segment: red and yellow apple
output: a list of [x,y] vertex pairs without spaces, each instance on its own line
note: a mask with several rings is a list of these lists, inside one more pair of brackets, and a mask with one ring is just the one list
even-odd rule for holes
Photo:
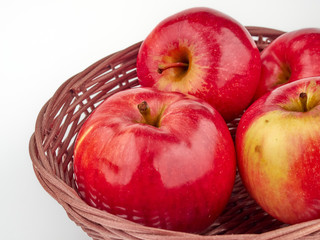
[[299,80],[282,86],[266,94],[253,103],[243,115],[238,126],[236,134],[236,148],[239,171],[244,184],[250,194],[265,211],[282,222],[292,224],[314,219],[320,218],[320,110],[320,77],[315,77]]
[[161,92],[155,89],[147,88],[136,88],[119,92],[106,99],[88,118],[81,128],[76,140],[74,151],[74,172],[79,195],[90,205],[126,219],[148,226],[187,232],[200,232],[209,227],[223,210],[231,194],[235,178],[236,161],[234,145],[228,128],[223,118],[213,107],[202,100],[179,93]]
[[158,24],[142,43],[137,58],[137,74],[141,85],[145,87],[153,87],[163,91],[175,91],[195,96],[206,101],[219,111],[225,120],[229,121],[241,114],[250,103],[256,90],[260,75],[261,64],[259,51],[248,31],[238,22],[225,14],[209,8],[191,8],[170,16]]
[[316,76],[320,76],[320,29],[316,28],[304,28],[298,30],[285,33],[277,38],[266,48],[261,52],[261,61],[262,65],[261,72],[261,77],[254,99],[257,99],[267,92],[272,90],[284,84],[304,78]]

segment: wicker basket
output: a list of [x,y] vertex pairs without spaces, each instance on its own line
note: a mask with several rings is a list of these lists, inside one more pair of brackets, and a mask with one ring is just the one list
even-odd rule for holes
[[[258,239],[262,240],[271,239],[320,239],[320,219],[289,226],[274,219],[261,209],[248,195],[241,182],[239,176],[237,176],[232,196],[224,212],[215,222],[209,231],[204,235],[190,234],[147,227],[131,222],[89,206],[78,196],[73,176],[73,144],[80,127],[91,112],[105,99],[111,95],[122,90],[139,86],[135,70],[136,58],[141,42],[123,50],[110,55],[98,61],[83,71],[64,82],[48,102],[44,105],[39,114],[36,123],[35,131],[30,140],[29,149],[35,173],[40,183],[47,192],[62,205],[69,217],[87,233],[92,239],[140,239],[147,240],[164,239],[168,240],[197,239],[209,239],[214,240],[231,239]],[[284,32],[271,29],[256,27],[247,27],[260,50],[264,49],[269,43]],[[239,118],[228,124],[230,131],[234,135]]]

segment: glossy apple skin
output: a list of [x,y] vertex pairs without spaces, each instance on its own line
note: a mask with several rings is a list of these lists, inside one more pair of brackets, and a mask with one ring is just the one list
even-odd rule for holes
[[[293,82],[280,87],[266,94],[251,105],[241,118],[236,134],[236,148],[239,171],[244,184],[250,194],[265,211],[282,222],[292,224],[314,219],[320,218],[320,121],[320,76]],[[298,95],[302,92],[306,92],[308,96],[307,106],[312,110],[301,112],[301,106]]]
[[[137,74],[141,85],[147,87],[154,87],[163,91],[176,91],[195,96],[204,100],[216,108],[226,121],[230,121],[241,113],[249,104],[254,95],[259,80],[261,67],[260,54],[252,38],[246,29],[238,22],[225,14],[209,8],[191,8],[168,17],[158,24],[142,43],[137,59]],[[180,68],[172,68],[159,73],[159,64],[177,62],[180,61],[189,63],[189,67],[184,71]]]
[[[229,131],[226,124],[220,114],[208,104],[201,100],[193,99],[182,94],[160,92],[155,89],[143,88],[138,88],[120,92],[108,98],[91,114],[82,127],[76,140],[74,154],[74,171],[79,194],[88,204],[129,220],[148,226],[179,231],[192,232],[201,232],[211,225],[224,208],[230,196],[234,184],[236,163],[234,145]],[[160,126],[156,127],[143,123],[143,118],[136,107],[143,101],[147,101],[153,115],[160,115]]]
[[261,62],[262,64],[260,81],[254,99],[257,99],[266,93],[284,84],[289,83],[304,78],[316,76],[320,76],[320,28],[304,28],[298,30],[285,33],[276,39],[266,48],[261,52]]

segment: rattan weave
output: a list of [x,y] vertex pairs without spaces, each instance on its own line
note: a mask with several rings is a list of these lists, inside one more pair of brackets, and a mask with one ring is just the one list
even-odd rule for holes
[[[252,239],[262,240],[273,239],[320,239],[320,219],[289,226],[274,219],[262,210],[248,195],[242,184],[239,175],[237,177],[232,196],[224,212],[205,235],[190,234],[151,228],[136,224],[105,212],[89,206],[78,196],[73,176],[73,144],[80,127],[88,116],[104,99],[117,92],[128,88],[139,87],[135,68],[137,55],[141,41],[123,50],[110,55],[98,61],[66,81],[62,85],[42,108],[36,122],[35,131],[30,140],[29,149],[35,174],[43,187],[65,210],[71,220],[81,227],[89,236],[96,240],[109,239],[156,240],[209,239],[213,240]],[[247,27],[261,51],[273,40],[284,32],[271,29],[256,27]],[[234,135],[239,118],[228,124],[230,131]]]

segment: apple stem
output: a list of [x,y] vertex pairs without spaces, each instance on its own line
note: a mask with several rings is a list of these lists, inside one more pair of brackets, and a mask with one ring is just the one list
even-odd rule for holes
[[149,106],[147,102],[146,101],[142,101],[141,103],[137,105],[139,111],[143,118],[145,123],[151,125],[156,126],[156,121],[151,115],[150,107]]
[[184,68],[188,68],[189,64],[188,63],[180,62],[175,62],[171,63],[167,63],[159,64],[158,67],[158,71],[160,74],[165,70],[171,68],[181,67]]
[[307,99],[308,97],[306,93],[305,92],[301,92],[299,95],[299,99],[302,107],[303,112],[307,112],[308,111],[307,106]]

